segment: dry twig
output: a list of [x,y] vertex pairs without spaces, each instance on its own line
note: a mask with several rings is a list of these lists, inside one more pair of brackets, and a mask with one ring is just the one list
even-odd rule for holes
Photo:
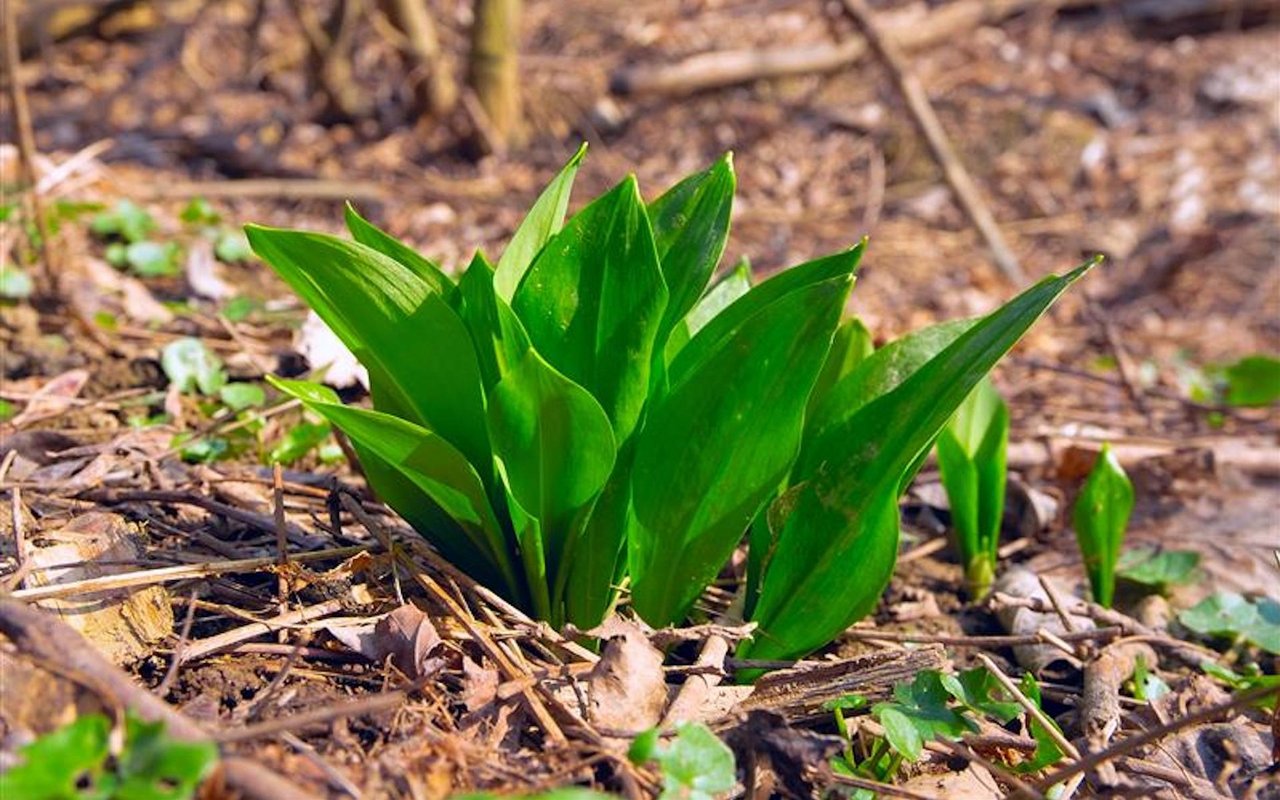
[[1025,282],[1025,276],[1017,259],[1008,246],[991,211],[976,184],[954,150],[921,84],[910,70],[897,42],[887,37],[864,0],[842,0],[843,8],[861,31],[872,49],[890,75],[903,98],[915,124],[927,143],[957,201],[987,244],[1000,271],[1016,286]]

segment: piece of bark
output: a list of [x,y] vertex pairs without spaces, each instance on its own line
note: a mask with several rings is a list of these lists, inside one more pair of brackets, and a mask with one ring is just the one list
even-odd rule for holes
[[[38,601],[40,606],[51,611],[87,639],[115,664],[128,664],[151,654],[154,645],[172,633],[174,618],[168,596],[161,586],[152,586]],[[74,519],[61,529],[34,536],[26,556],[33,569],[23,583],[28,588],[56,585],[127,572],[145,555],[141,532],[119,515],[103,512],[91,512]]]
[[[1058,613],[1036,611],[1028,608],[1005,605],[997,607],[997,618],[1010,635],[1034,635],[1043,630],[1060,635],[1069,631]],[[1080,660],[1050,643],[1015,645],[1013,649],[1015,658],[1020,665],[1038,677],[1065,666],[1074,671],[1082,666]],[[1050,598],[1036,575],[1027,569],[1009,569],[999,577],[992,588],[995,592],[1026,599],[1037,599],[1048,603]],[[1093,630],[1097,625],[1088,617],[1070,615],[1072,625],[1078,630]],[[1064,597],[1072,594],[1064,589],[1059,593]]]
[[943,648],[939,646],[925,646],[913,650],[883,651],[838,661],[804,665],[767,674],[756,682],[753,692],[740,704],[743,711],[763,710],[780,714],[790,722],[795,723],[827,718],[831,713],[821,707],[826,702],[854,692],[871,700],[888,698],[895,683],[913,678],[918,672],[928,669],[940,669],[945,661]]
[[[1088,751],[1104,750],[1121,723],[1120,693],[1124,683],[1132,677],[1140,661],[1153,670],[1158,663],[1156,652],[1145,643],[1117,643],[1104,649],[1084,667],[1082,696],[1079,707],[1078,725]],[[1104,785],[1115,785],[1115,765],[1105,764],[1099,767],[1099,777]]]

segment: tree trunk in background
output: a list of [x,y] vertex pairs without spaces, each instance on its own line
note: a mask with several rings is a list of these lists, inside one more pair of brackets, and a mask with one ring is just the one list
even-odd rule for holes
[[521,104],[518,79],[518,55],[520,35],[521,0],[475,0],[469,71],[469,84],[486,119],[476,121],[477,127],[488,126],[488,131],[477,131],[479,139],[492,147],[519,143],[521,136]]
[[414,69],[415,91],[421,111],[432,116],[440,116],[452,109],[457,94],[449,66],[441,50],[435,26],[426,0],[392,0],[388,3],[384,0],[384,5],[397,26],[406,36],[408,53],[415,63]]

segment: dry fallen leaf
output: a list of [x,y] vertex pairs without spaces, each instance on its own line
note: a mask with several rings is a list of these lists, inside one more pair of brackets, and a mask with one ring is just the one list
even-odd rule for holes
[[37,421],[61,414],[73,405],[74,401],[89,380],[89,371],[77,368],[63,373],[49,380],[31,395],[25,408],[8,423],[14,428],[19,428]]
[[587,677],[588,715],[591,722],[615,735],[625,734],[634,735],[653,727],[660,721],[667,699],[667,688],[662,667],[664,655],[650,644],[644,632],[637,626],[625,623],[615,627],[619,632],[607,640],[601,658]]
[[497,696],[499,681],[498,673],[494,669],[485,667],[468,658],[464,658],[462,663],[463,673],[462,695],[464,704],[468,710],[474,712],[490,704]]
[[381,617],[354,621],[332,620],[323,627],[339,641],[352,650],[375,662],[382,662],[389,656],[395,666],[412,679],[422,678],[436,671],[444,662],[430,655],[442,641],[426,613],[411,604],[406,604]]

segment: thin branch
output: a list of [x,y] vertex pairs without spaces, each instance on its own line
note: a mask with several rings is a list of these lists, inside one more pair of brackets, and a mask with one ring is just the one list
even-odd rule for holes
[[1017,285],[1024,284],[1026,277],[1012,251],[1008,246],[992,213],[976,184],[954,150],[921,84],[911,71],[897,42],[884,35],[871,10],[863,0],[842,0],[843,8],[863,34],[871,48],[888,72],[901,95],[919,131],[926,141],[957,201],[986,243],[994,258],[996,265],[1009,281]]

